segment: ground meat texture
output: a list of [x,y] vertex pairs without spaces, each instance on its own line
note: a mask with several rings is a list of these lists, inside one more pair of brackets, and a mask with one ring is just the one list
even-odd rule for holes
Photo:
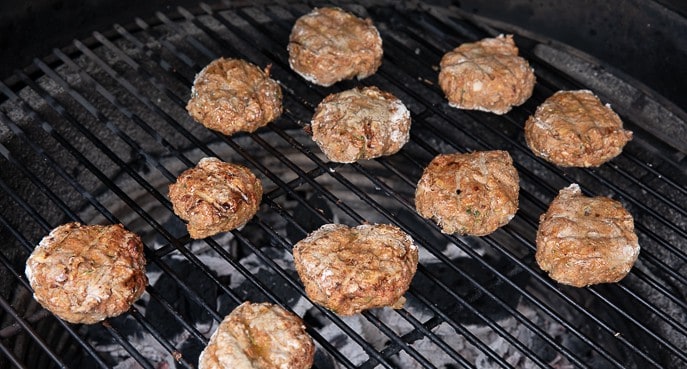
[[602,105],[601,101],[590,91],[584,90],[576,91],[561,91],[557,92],[538,107],[536,111],[527,121],[525,125],[525,137],[528,145],[535,154],[557,165],[579,167],[597,167],[620,154],[625,144],[632,139],[632,132],[623,129],[622,121],[609,105]]
[[249,62],[238,59],[227,59],[221,58],[214,61],[204,68],[195,78],[192,90],[191,98],[186,107],[187,111],[194,119],[208,128],[226,135],[231,135],[238,132],[253,132],[258,129],[277,119],[282,114],[282,93],[279,84],[269,77],[269,65],[264,71]]
[[169,185],[169,197],[173,205],[174,212],[182,219],[188,222],[187,227],[191,238],[200,239],[243,226],[254,216],[259,207],[263,192],[262,183],[248,168],[237,164],[227,163],[215,158],[202,158],[196,166],[185,171],[177,178],[176,183]]
[[199,359],[199,369],[307,369],[311,367],[314,359],[315,347],[312,339],[305,330],[304,324],[300,318],[278,306],[268,303],[257,303],[245,302],[239,306],[223,320],[212,336],[208,345],[202,352]]
[[290,35],[288,47],[290,67],[308,81],[321,86],[329,86],[339,81],[356,77],[362,79],[375,73],[381,64],[383,55],[382,40],[378,31],[370,19],[362,19],[339,8],[327,7],[317,9],[299,18],[295,23]]
[[450,106],[463,109],[488,111],[497,114],[506,114],[512,107],[521,105],[531,96],[535,82],[534,72],[526,60],[518,55],[518,50],[511,35],[501,35],[495,38],[489,38],[476,42],[463,44],[443,56],[440,63],[439,83],[449,102]]
[[59,226],[42,239],[27,260],[25,273],[30,284],[34,291],[34,298],[45,308],[63,320],[73,323],[93,324],[110,317],[114,317],[126,312],[142,294],[148,282],[145,272],[145,260],[142,243],[138,235],[128,231],[120,224],[107,226],[95,225],[84,225],[74,222]]
[[383,224],[370,225],[366,224],[354,227],[337,224],[328,224],[321,227],[296,244],[293,250],[295,267],[305,287],[306,293],[310,299],[340,315],[352,315],[368,309],[389,306],[393,308],[401,308],[405,301],[403,295],[407,290],[416,271],[418,259],[418,250],[411,237],[395,226]]
[[619,202],[606,197],[585,197],[577,184],[573,184],[561,190],[548,209],[540,218],[540,223],[536,237],[537,250],[536,259],[541,269],[549,273],[550,277],[561,283],[577,287],[581,287],[601,283],[611,283],[619,281],[627,275],[637,259],[640,250],[632,216]]
[[444,234],[454,233],[481,236],[491,233],[511,220],[518,209],[519,176],[507,151],[480,151],[468,153],[441,154],[434,158],[425,169],[416,189],[415,200],[416,209],[421,216],[436,221]]
[[397,152],[408,142],[411,122],[410,113],[403,103],[390,93],[382,91],[375,87],[364,87],[345,91],[327,96],[317,107],[311,122],[311,128],[314,140],[330,161],[348,163],[363,159],[370,159],[393,154]]

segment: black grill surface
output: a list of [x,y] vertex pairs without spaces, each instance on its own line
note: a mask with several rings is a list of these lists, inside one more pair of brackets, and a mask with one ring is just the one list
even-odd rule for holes
[[[221,319],[244,300],[275,302],[303,317],[318,347],[315,367],[320,368],[574,368],[650,368],[687,366],[687,188],[684,112],[610,68],[544,37],[466,15],[455,8],[385,4],[365,6],[343,3],[342,7],[374,20],[384,41],[384,61],[378,73],[362,81],[345,81],[327,89],[309,84],[289,69],[286,47],[293,21],[317,5],[294,4],[239,7],[202,5],[193,11],[180,8],[92,34],[37,60],[0,85],[0,213],[1,231],[0,367],[150,368],[197,367],[198,355]],[[105,224],[121,223],[144,238],[150,282],[144,295],[127,314],[92,326],[71,325],[58,320],[35,303],[23,272],[26,259],[39,240],[53,228],[68,221]],[[420,264],[403,309],[378,309],[345,319],[309,302],[292,265],[291,246],[321,224],[328,223],[393,223],[411,234],[420,247]],[[633,215],[642,250],[636,265],[622,282],[579,289],[559,285],[536,266],[534,237],[539,218],[559,189],[578,182],[587,195],[606,195],[621,201]],[[438,153],[508,149],[521,176],[520,210],[510,224],[483,238],[442,235],[435,225],[414,213],[414,189],[425,165]],[[617,111],[635,136],[619,157],[595,169],[559,168],[533,156],[523,140],[523,123],[542,101],[560,89],[590,88]],[[305,132],[315,107],[327,94],[362,85],[375,85],[400,97],[412,112],[411,141],[395,156],[345,165],[328,162]],[[449,108],[437,83],[440,56],[461,43],[513,31],[522,54],[534,66],[538,81],[531,99],[505,116]],[[271,65],[271,74],[283,87],[285,112],[279,120],[257,132],[229,137],[211,132],[192,120],[184,110],[195,74],[219,56],[243,58],[261,66]],[[245,164],[260,176],[266,190],[259,213],[245,228],[201,241],[192,241],[171,209],[166,186],[205,155]]]

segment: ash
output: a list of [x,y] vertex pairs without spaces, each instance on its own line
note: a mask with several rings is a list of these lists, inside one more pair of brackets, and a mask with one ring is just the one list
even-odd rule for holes
[[[304,297],[286,288],[276,288],[285,282],[259,255],[254,253],[242,258],[240,262],[252,275],[260,278],[262,282],[273,290],[286,291],[279,296],[286,304],[322,337],[317,340],[328,342],[355,366],[364,367],[379,367],[366,353],[339,325],[345,325],[379,353],[391,345],[389,337],[370,321],[369,316],[379,320],[398,336],[412,334],[413,327],[402,317],[405,312],[421,322],[426,322],[432,318],[425,307],[407,294],[408,301],[403,311],[395,311],[389,308],[375,309],[365,314],[348,317],[338,317],[338,324],[323,310],[313,305]],[[500,333],[485,325],[457,323],[509,365],[516,368],[535,368],[540,366],[507,341]],[[136,325],[131,317],[127,317],[119,329],[129,343],[151,361],[157,369],[183,367],[175,362],[174,355],[162,346],[159,341]],[[436,337],[471,365],[483,369],[501,368],[500,364],[496,362],[485,353],[485,348],[476,347],[447,323],[441,323],[431,330]],[[201,242],[194,242],[189,246],[199,259],[213,271],[219,279],[229,279],[228,287],[234,291],[240,291],[247,300],[265,300],[264,296],[249,287],[254,283],[240,274],[228,269],[224,258],[214,257],[211,250]],[[573,367],[566,359],[553,351],[543,352],[547,346],[541,339],[513,317],[505,317],[494,322],[528,350],[533,350],[538,358],[547,358],[547,364],[555,368],[565,369]],[[418,339],[410,343],[413,350],[437,368],[456,368],[456,362],[446,351],[424,335],[418,335]],[[117,342],[101,342],[96,339],[91,342],[96,350],[117,363],[115,369],[136,369],[142,366]],[[179,329],[177,333],[169,336],[169,342],[180,351],[185,360],[196,366],[198,356],[204,345],[199,342],[185,330]],[[550,337],[559,342],[564,341],[566,331],[563,327],[542,317],[525,303],[520,302],[516,308],[529,322],[544,329]],[[268,257],[281,269],[289,275],[295,275],[291,254],[282,248],[266,247],[261,250],[261,254]],[[170,325],[169,318],[159,312],[148,294],[136,307],[154,326]],[[219,323],[196,312],[188,315],[193,322],[194,327],[208,339]],[[394,368],[424,368],[423,364],[403,350],[387,359]],[[344,368],[330,353],[318,345],[315,368]],[[166,287],[164,275],[157,271],[149,272],[150,284],[160,290]],[[228,314],[235,305],[218,293],[216,300],[219,313]],[[190,287],[196,288],[204,284],[203,278],[190,274],[186,280]],[[183,269],[188,260],[180,256],[173,256],[167,263]],[[235,244],[236,240],[230,233],[217,240],[222,244]]]
[[[149,262],[147,273],[151,288],[170,304],[171,308],[204,337],[204,342],[185,330],[162,304],[147,292],[134,307],[155,330],[158,337],[154,336],[129,314],[111,320],[112,326],[139,352],[157,368],[173,368],[197,365],[198,356],[223,317],[228,314],[242,301],[277,301],[304,319],[306,325],[314,331],[316,343],[328,342],[340,356],[318,343],[314,368],[344,368],[339,360],[348,360],[352,365],[364,368],[381,367],[355,340],[361,341],[377,352],[393,351],[387,357],[390,366],[401,368],[422,368],[423,363],[446,369],[458,367],[455,357],[460,356],[468,365],[480,368],[498,368],[503,364],[494,361],[485,351],[516,368],[533,368],[542,363],[558,368],[571,367],[568,361],[559,355],[535,333],[503,311],[493,311],[493,302],[478,298],[472,302],[476,309],[486,313],[503,332],[497,331],[474,318],[452,312],[455,302],[422,273],[416,275],[411,288],[419,291],[482,345],[478,347],[448,323],[438,323],[431,326],[432,339],[415,329],[408,321],[408,316],[423,324],[436,319],[429,308],[410,292],[406,294],[407,302],[403,310],[377,309],[351,317],[339,317],[313,304],[303,295],[290,250],[252,221],[238,232],[247,240],[240,241],[231,232],[214,236],[213,240],[225,253],[221,253],[207,241],[193,241],[184,246],[206,269],[205,273],[178,251],[172,251],[160,260],[178,275],[186,286],[200,296],[219,315],[217,320],[185,294],[177,282],[159,268],[157,262]],[[256,216],[257,221],[267,224],[288,243],[293,244],[321,225],[322,221],[292,198],[286,196],[276,200],[282,208],[294,217],[302,229],[296,229],[278,214],[263,206]],[[120,343],[112,340],[103,327],[89,327],[89,343],[118,369],[132,369],[142,367]],[[145,191],[122,182],[122,187],[172,234],[180,237],[185,234],[185,225]],[[556,342],[564,342],[566,330],[543,316],[518,298],[509,298],[511,307],[518,310],[527,321],[541,328]],[[443,262],[424,249],[420,247],[420,264],[439,275],[443,282],[467,296],[473,293],[451,272]],[[324,176],[318,179],[321,184],[370,222],[384,222],[381,218],[358,200],[346,191],[337,191],[332,179]],[[314,195],[306,187],[299,195],[333,222],[352,222],[332,204]],[[449,244],[441,252],[481,283],[485,273],[455,245]],[[117,201],[102,200],[132,230],[147,229],[145,223],[139,226],[137,218]],[[168,245],[169,241],[157,234],[138,230],[148,249],[157,250]],[[397,348],[391,338],[380,329],[375,321],[379,322],[397,337],[405,337],[415,356]],[[145,178],[163,193],[169,182],[152,172]],[[428,228],[421,231],[430,244],[441,244],[444,239],[434,230]],[[175,173],[186,169],[178,163],[162,158],[163,163]],[[397,218],[413,223],[414,215],[407,211],[396,210]],[[85,209],[82,217],[100,221],[96,209]],[[505,332],[522,347],[522,351],[501,336]],[[380,202],[388,201],[373,188],[368,190]],[[212,145],[221,156],[231,158],[232,154]],[[363,180],[354,180],[354,184],[362,188],[371,184]],[[531,360],[523,351],[543,360],[538,363]],[[162,346],[160,336],[170,344],[171,350]],[[203,154],[193,151],[188,155],[198,159]],[[187,363],[181,364],[174,358],[180,356]],[[211,274],[221,285],[210,279],[207,274]],[[267,292],[261,292],[257,285],[262,285]],[[299,156],[291,155],[300,165]],[[384,204],[392,209],[398,204]],[[282,177],[288,177],[288,173],[277,173]],[[480,248],[480,243],[475,241],[474,248]],[[488,257],[482,249],[480,255]],[[347,168],[337,168],[340,173]]]

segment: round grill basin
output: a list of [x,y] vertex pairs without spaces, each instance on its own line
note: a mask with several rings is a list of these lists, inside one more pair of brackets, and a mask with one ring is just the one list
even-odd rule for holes
[[[196,367],[198,354],[222,317],[244,300],[277,302],[303,317],[318,346],[316,368],[546,367],[677,367],[687,364],[684,261],[687,244],[687,176],[680,133],[685,127],[681,111],[627,77],[620,78],[593,59],[544,38],[443,7],[364,6],[343,4],[344,8],[373,19],[383,38],[385,55],[381,69],[363,81],[346,81],[327,88],[310,85],[288,68],[286,45],[294,19],[312,10],[308,5],[229,7],[202,6],[194,13],[181,8],[124,26],[116,26],[52,52],[1,85],[0,218],[5,244],[0,255],[3,286],[0,366],[51,367]],[[129,313],[94,326],[75,326],[60,322],[33,302],[23,271],[26,258],[40,238],[57,225],[73,220],[100,224],[120,222],[143,237],[151,285]],[[320,225],[331,221],[354,225],[364,222],[394,223],[412,235],[421,248],[420,265],[403,310],[382,309],[343,319],[309,302],[292,265],[291,246]],[[621,283],[577,289],[555,284],[536,266],[534,238],[539,218],[559,189],[578,182],[586,193],[617,198],[633,214],[642,249],[637,265]],[[413,206],[414,189],[425,165],[439,152],[508,149],[521,177],[520,210],[510,224],[482,238],[442,235],[434,224],[417,216]],[[559,168],[533,156],[524,141],[522,126],[538,105],[557,90],[590,88],[617,111],[635,136],[618,158],[596,169]],[[326,95],[361,85],[374,85],[397,95],[412,111],[411,141],[395,156],[346,165],[327,162],[304,130],[315,107]],[[440,57],[458,44],[513,31],[522,54],[534,66],[538,81],[531,99],[505,116],[449,108],[436,82]],[[283,87],[285,112],[280,119],[257,132],[229,137],[216,134],[195,123],[184,110],[194,75],[216,57],[241,57],[261,66],[271,65],[271,74]],[[191,241],[166,198],[168,184],[206,155],[247,165],[262,178],[266,193],[257,216],[243,229],[201,241]]]

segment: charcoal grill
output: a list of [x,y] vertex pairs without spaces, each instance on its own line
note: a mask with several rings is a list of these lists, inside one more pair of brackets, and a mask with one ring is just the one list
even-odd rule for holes
[[[368,6],[344,3],[338,5],[375,21],[384,41],[384,61],[374,77],[323,88],[307,83],[288,68],[286,47],[292,22],[316,5],[293,3],[254,6],[206,5],[190,10],[181,7],[124,25],[117,25],[57,49],[0,83],[0,195],[2,232],[0,318],[0,367],[147,368],[196,367],[198,355],[222,317],[244,300],[275,302],[303,317],[318,347],[315,368],[634,368],[687,367],[687,214],[686,123],[684,111],[634,79],[582,53],[539,34],[467,13],[456,7],[381,3]],[[150,281],[143,298],[125,315],[92,326],[70,325],[36,305],[23,272],[26,258],[43,235],[66,221],[121,223],[144,238]],[[309,232],[328,222],[354,224],[373,222],[393,223],[412,235],[421,248],[420,263],[403,310],[378,309],[345,319],[310,303],[292,266],[291,247]],[[549,279],[536,265],[534,239],[539,217],[560,188],[578,182],[587,195],[605,195],[620,200],[633,215],[642,250],[633,271],[619,283],[577,289],[560,285]],[[483,238],[442,235],[434,224],[417,216],[413,204],[414,187],[424,167],[437,153],[490,149],[509,150],[521,177],[520,211],[508,225]],[[538,104],[559,89],[591,88],[617,111],[635,136],[618,158],[596,169],[559,168],[533,156],[524,141],[522,125]],[[345,165],[328,162],[305,132],[315,106],[325,95],[360,85],[375,85],[400,97],[412,111],[411,141],[395,156]],[[436,82],[440,57],[457,44],[503,33],[514,33],[522,54],[536,70],[537,84],[531,99],[505,116],[449,108]],[[271,74],[283,87],[285,112],[279,120],[256,132],[228,137],[214,133],[193,122],[184,109],[195,73],[219,56],[244,58],[261,66],[271,65]],[[242,229],[200,241],[190,240],[166,197],[168,184],[205,155],[249,165],[263,179],[265,194],[258,215]]]

